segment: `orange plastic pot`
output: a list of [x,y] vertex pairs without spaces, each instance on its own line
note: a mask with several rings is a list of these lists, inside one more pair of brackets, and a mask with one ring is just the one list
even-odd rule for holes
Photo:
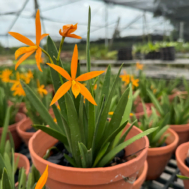
[[170,125],[170,128],[173,130],[178,134],[179,138],[178,146],[181,144],[189,141],[189,122],[188,124],[178,125]]
[[[143,111],[139,112],[136,112],[135,115],[138,120],[142,117],[145,113],[143,109],[140,109]],[[152,112],[150,108],[147,106],[146,107],[146,112],[148,116],[150,116]]]
[[[16,114],[15,123],[13,124],[8,126],[8,130],[10,131],[14,141],[15,149],[16,149],[20,146],[21,142],[21,139],[17,132],[17,127],[19,123],[20,122],[27,116],[22,113],[18,113]],[[3,133],[3,128],[0,128],[0,138],[1,140],[2,131]],[[8,141],[9,137],[7,134],[7,139]]]
[[143,184],[146,178],[147,173],[148,169],[148,165],[146,160],[144,164],[144,165],[141,170],[140,169],[139,175],[136,181],[134,182],[133,187],[132,189],[140,189],[142,184]]
[[19,135],[25,143],[27,146],[29,141],[29,140],[33,135],[35,132],[26,132],[27,129],[31,129],[32,128],[32,124],[33,124],[30,118],[25,118],[20,122],[19,122],[17,127],[17,131]]
[[[20,168],[24,168],[25,170],[26,175],[28,175],[30,168],[30,164],[28,158],[22,154],[16,153],[14,153],[14,158],[16,163],[17,158],[19,158],[18,165],[19,170]],[[16,188],[18,185],[18,181],[15,185]]]
[[163,147],[151,148],[148,149],[148,154],[147,158],[148,166],[147,180],[154,180],[158,178],[164,170],[176,147],[178,143],[179,139],[179,138],[176,132],[169,128],[164,134],[162,137],[167,134],[169,134],[165,142],[167,145]]
[[[33,163],[41,173],[45,170],[47,163],[49,167],[49,173],[47,182],[46,186],[50,188],[63,189],[82,189],[86,188],[101,189],[116,189],[114,188],[124,189],[122,188],[132,189],[134,182],[139,171],[142,167],[146,159],[147,153],[147,148],[137,154],[137,157],[125,163],[110,167],[94,168],[76,168],[57,165],[53,163],[47,161],[42,158],[48,149],[58,142],[57,139],[54,138],[41,131],[37,131],[32,137],[29,142],[29,148],[31,156]],[[149,146],[148,137],[144,137],[129,145],[126,149],[126,155],[129,155],[145,147]],[[139,128],[133,127],[129,133],[126,139],[128,139],[142,132]]]
[[[136,112],[144,112],[143,105],[141,102],[137,104],[136,108]],[[151,108],[153,105],[153,103],[145,103],[146,109],[151,110]]]
[[[176,155],[177,165],[182,175],[185,176],[189,177],[189,167],[186,166],[185,163],[184,163],[188,153],[189,147],[189,142],[185,143],[184,143],[179,146],[176,151]],[[189,180],[183,180],[185,188],[186,189],[188,189],[189,187]]]

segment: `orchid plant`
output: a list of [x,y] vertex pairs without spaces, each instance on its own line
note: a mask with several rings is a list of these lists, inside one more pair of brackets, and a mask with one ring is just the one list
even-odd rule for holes
[[[71,75],[66,71],[60,59],[60,55],[63,44],[66,37],[70,37],[80,39],[81,37],[73,33],[77,28],[77,24],[73,25],[65,25],[59,32],[62,38],[58,52],[52,39],[48,36],[47,41],[47,52],[39,46],[40,40],[48,34],[41,35],[41,29],[39,9],[36,14],[36,44],[20,34],[13,32],[9,32],[13,37],[30,46],[28,47],[22,47],[16,51],[15,58],[17,58],[21,55],[24,54],[19,60],[16,65],[16,68],[29,56],[36,51],[36,60],[39,70],[42,71],[40,64],[41,53],[43,52],[49,59],[50,63],[46,63],[50,68],[53,85],[55,90],[55,94],[50,105],[52,106],[57,122],[57,123],[54,122],[48,111],[40,100],[28,85],[21,81],[22,85],[27,97],[34,106],[41,116],[47,123],[49,127],[42,125],[35,125],[35,128],[40,129],[50,135],[63,142],[66,149],[72,154],[72,158],[64,153],[65,158],[75,167],[91,168],[92,167],[103,167],[109,163],[115,156],[120,151],[135,141],[154,131],[154,127],[135,136],[130,139],[125,141],[126,136],[133,126],[133,124],[125,131],[126,124],[132,107],[132,89],[131,85],[128,87],[120,98],[110,121],[107,120],[111,102],[119,79],[120,69],[112,85],[110,84],[111,72],[111,66],[107,68],[101,88],[97,84],[96,93],[97,94],[94,98],[94,84],[97,79],[98,81],[98,76],[104,73],[104,71],[91,71],[90,56],[90,33],[91,11],[89,7],[89,9],[86,55],[87,59],[87,73],[80,75],[80,66],[78,62],[78,50],[77,45],[75,45],[71,63]],[[59,102],[60,110],[56,107],[55,102]]]

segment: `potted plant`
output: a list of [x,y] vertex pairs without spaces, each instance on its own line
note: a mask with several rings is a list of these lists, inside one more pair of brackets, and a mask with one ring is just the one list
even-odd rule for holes
[[171,102],[169,100],[167,95],[165,93],[162,97],[161,102],[158,101],[150,91],[148,91],[151,98],[154,103],[154,105],[156,108],[160,116],[163,117],[168,112],[170,112],[170,118],[168,122],[168,125],[169,123],[171,129],[172,129],[177,133],[179,137],[179,141],[178,145],[188,141],[189,139],[189,122],[188,124],[189,118],[189,110],[188,105],[189,101],[188,99],[184,100],[184,99],[178,97],[176,98]]
[[[8,130],[10,131],[13,138],[15,147],[16,149],[20,146],[21,140],[21,139],[18,134],[16,129],[19,122],[26,117],[24,114],[18,112],[18,108],[17,108],[14,106],[12,106],[10,114],[9,125]],[[5,120],[7,109],[8,109],[7,98],[3,89],[4,88],[0,88],[0,139],[3,131],[3,124]],[[7,139],[9,138],[7,135]]]
[[181,176],[181,180],[182,178],[184,183],[185,188],[188,188],[189,186],[189,178],[188,180],[189,174],[189,168],[187,164],[186,165],[186,160],[188,157],[189,146],[189,142],[187,142],[182,144],[177,148],[176,153],[176,155],[177,165],[180,171],[183,176]]
[[[19,135],[25,143],[27,146],[29,140],[36,131],[36,129],[32,127],[33,124],[46,125],[46,123],[44,119],[42,119],[38,112],[37,112],[33,106],[32,102],[28,101],[26,96],[25,101],[26,106],[25,113],[26,113],[28,117],[26,118],[18,124],[17,129],[17,131]],[[49,109],[49,105],[51,100],[51,96],[50,92],[48,95],[47,90],[46,90],[44,85],[40,85],[40,83],[38,79],[37,81],[37,87],[36,94],[40,99],[43,104],[46,108],[47,109]],[[52,116],[53,114],[53,113],[51,109],[49,110]]]
[[169,121],[170,117],[170,113],[165,114],[164,117],[159,118],[154,107],[152,107],[152,112],[151,116],[148,117],[147,113],[145,111],[145,116],[139,119],[139,123],[136,122],[135,125],[139,128],[144,131],[149,129],[150,128],[158,127],[157,130],[149,135],[148,136],[149,141],[150,145],[148,149],[148,154],[147,158],[148,166],[147,180],[154,180],[158,178],[160,176],[169,160],[176,147],[178,143],[178,137],[176,133],[171,129],[169,127],[167,124]]
[[[119,77],[120,69],[111,88],[110,85],[111,68],[109,66],[106,72],[103,83],[102,89],[94,100],[93,93],[94,88],[92,84],[93,82],[92,78],[97,77],[105,71],[96,71],[90,72],[90,45],[89,41],[90,33],[90,7],[89,12],[88,32],[86,53],[87,55],[87,67],[88,73],[80,75],[80,69],[78,63],[78,55],[77,44],[75,46],[71,64],[71,77],[65,70],[60,60],[60,54],[65,37],[81,38],[73,33],[77,28],[77,25],[65,25],[59,32],[62,37],[59,50],[57,50],[51,38],[47,37],[47,52],[39,46],[40,40],[48,34],[41,35],[41,30],[39,9],[36,14],[36,44],[17,33],[13,32],[9,32],[9,34],[30,46],[25,50],[17,49],[16,54],[20,55],[25,53],[24,58],[26,58],[36,51],[36,60],[38,68],[42,71],[40,65],[40,58],[42,51],[47,55],[51,63],[46,63],[50,67],[54,88],[56,92],[51,103],[58,124],[54,122],[48,111],[35,94],[30,87],[22,82],[27,97],[32,103],[43,119],[45,119],[49,127],[42,125],[35,125],[35,128],[42,130],[35,133],[29,141],[29,148],[33,162],[41,173],[44,169],[47,163],[49,167],[49,174],[47,186],[51,188],[78,188],[91,186],[94,188],[131,188],[134,182],[138,172],[144,164],[146,158],[147,148],[137,154],[136,158],[119,165],[111,166],[113,160],[117,153],[125,149],[124,156],[136,152],[148,145],[148,141],[146,135],[154,131],[155,127],[143,132],[132,126],[127,126],[127,120],[129,116],[132,104],[132,90],[131,85],[123,94],[118,103],[115,111],[110,121],[107,121],[108,114],[110,106]],[[48,148],[52,148],[58,141],[62,142],[65,150],[71,155],[64,154],[63,158],[71,167],[59,165],[47,161],[42,158]],[[57,100],[60,106],[60,111],[54,104]],[[16,69],[23,59],[23,57],[16,65]],[[83,82],[87,81],[85,86]]]

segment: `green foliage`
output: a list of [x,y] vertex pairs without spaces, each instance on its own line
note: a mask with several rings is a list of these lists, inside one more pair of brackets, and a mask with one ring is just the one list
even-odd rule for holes
[[[6,114],[8,107],[8,103],[7,105],[8,100],[5,93],[4,89],[0,87],[0,127],[3,127],[3,124],[5,120]],[[14,123],[15,123],[15,117],[17,113],[18,109],[18,108],[15,107],[17,106],[13,106],[10,111],[10,115],[9,122],[8,124],[10,125]]]
[[[168,113],[162,118],[161,118],[158,116],[156,111],[154,107],[152,107],[152,112],[151,116],[148,117],[147,113],[145,111],[145,115],[139,119],[139,123],[137,122],[134,124],[143,131],[145,131],[151,128],[157,128],[154,132],[148,135],[149,143],[150,143],[150,147],[161,147],[162,145],[165,141],[168,135],[165,135],[163,134],[166,132],[169,127],[169,126],[166,125],[169,123],[170,117],[170,113]],[[163,137],[162,137],[163,135],[165,136]],[[134,118],[135,120],[135,117]]]
[[156,99],[154,95],[149,90],[148,93],[155,107],[159,113],[161,117],[164,117],[169,111],[170,115],[170,118],[168,122],[168,124],[173,125],[178,125],[187,124],[189,119],[189,106],[188,108],[189,99],[187,98],[186,100],[181,98],[182,97],[175,97],[173,101],[171,103],[167,95],[165,94],[162,95],[160,103],[157,99]]

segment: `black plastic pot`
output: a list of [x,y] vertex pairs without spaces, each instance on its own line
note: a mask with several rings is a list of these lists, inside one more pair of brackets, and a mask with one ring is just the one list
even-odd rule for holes
[[156,59],[160,59],[160,52],[152,51],[150,52],[145,55],[145,59],[154,59],[152,60]]
[[173,60],[171,61],[175,60],[175,47],[165,47],[160,49],[161,56],[161,60]]
[[128,47],[126,48],[122,48],[118,50],[118,58],[117,56],[118,60],[132,60],[133,59],[132,54],[132,47]]

